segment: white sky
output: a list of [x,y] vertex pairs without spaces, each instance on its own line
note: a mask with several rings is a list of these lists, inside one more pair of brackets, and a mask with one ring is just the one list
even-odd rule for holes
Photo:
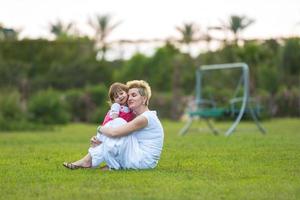
[[0,23],[7,27],[22,29],[21,36],[31,37],[32,38],[49,36],[49,30],[48,25],[55,22],[59,19],[65,22],[75,22],[81,32],[90,34],[91,30],[87,25],[87,19],[93,15],[109,13],[113,15],[115,21],[122,21],[122,24],[111,34],[111,39],[137,39],[164,38],[172,36],[178,36],[174,27],[179,26],[185,22],[194,22],[200,25],[202,31],[208,26],[220,25],[220,20],[226,21],[231,14],[245,15],[257,21],[247,29],[243,34],[244,37],[251,38],[255,37],[264,38],[296,35],[300,35],[300,0],[239,0],[209,0],[205,1],[197,0],[150,0],[146,1],[140,0],[87,0],[83,1],[69,0],[51,0],[47,1],[39,0],[1,0],[0,9]]
[[245,38],[263,38],[282,37],[300,35],[300,0],[209,0],[205,1],[201,0],[107,0],[48,0],[0,0],[0,22],[6,27],[21,29],[22,31],[20,36],[33,38],[50,36],[49,29],[49,23],[54,23],[59,19],[66,23],[75,22],[79,30],[83,34],[92,34],[92,30],[87,24],[88,18],[99,14],[112,14],[115,22],[122,21],[121,25],[115,29],[109,39],[111,40],[120,39],[146,39],[174,37],[179,36],[174,27],[182,25],[185,22],[191,22],[196,23],[200,26],[200,30],[205,31],[207,26],[213,26],[220,25],[220,20],[226,21],[231,14],[244,15],[255,20],[255,23],[245,30],[242,36]]

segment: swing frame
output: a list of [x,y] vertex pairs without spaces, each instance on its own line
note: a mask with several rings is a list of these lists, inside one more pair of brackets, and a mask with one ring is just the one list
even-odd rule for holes
[[[236,129],[247,109],[250,114],[257,127],[262,134],[266,134],[266,131],[259,122],[258,118],[256,115],[255,111],[251,105],[250,101],[252,101],[249,94],[249,66],[245,63],[230,63],[226,64],[203,65],[198,68],[196,72],[196,96],[195,100],[196,106],[196,110],[188,112],[188,120],[184,127],[180,130],[179,134],[182,135],[186,134],[191,126],[194,119],[199,118],[204,119],[209,128],[216,136],[220,133],[213,125],[211,121],[212,118],[216,118],[232,112],[236,111],[235,104],[241,101],[241,106],[238,112],[237,116],[231,126],[225,131],[225,136],[231,135]],[[207,100],[202,98],[202,77],[204,71],[215,70],[227,70],[229,69],[242,69],[242,73],[240,82],[243,86],[243,96],[241,97],[231,99],[230,101],[231,107],[228,109],[222,108],[217,108],[214,102]],[[209,104],[213,106],[210,108],[204,108],[203,105],[205,104]],[[234,108],[234,110],[229,109],[231,108]],[[235,95],[238,93],[236,91]]]

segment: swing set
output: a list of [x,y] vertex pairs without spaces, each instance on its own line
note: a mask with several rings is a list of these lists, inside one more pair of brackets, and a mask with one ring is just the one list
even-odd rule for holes
[[[258,117],[261,109],[258,103],[252,98],[250,98],[249,91],[249,68],[247,64],[243,63],[230,63],[228,64],[204,65],[199,67],[196,72],[196,97],[194,101],[196,108],[187,112],[188,116],[188,120],[184,127],[180,130],[179,134],[182,135],[186,134],[191,126],[193,121],[198,118],[204,119],[210,130],[216,135],[221,132],[217,129],[216,129],[211,121],[211,119],[230,116],[235,118],[235,119],[231,126],[226,130],[225,135],[228,136],[232,134],[236,129],[242,118],[244,114],[249,114],[255,123],[258,129],[264,135],[266,131],[259,122]],[[240,69],[242,73],[239,81],[235,90],[233,98],[229,102],[230,106],[226,107],[217,107],[216,102],[212,100],[202,98],[203,87],[202,89],[202,80],[206,71],[210,71],[217,70],[221,71],[230,70],[237,70]],[[239,90],[242,90],[243,94],[242,96],[238,96]]]

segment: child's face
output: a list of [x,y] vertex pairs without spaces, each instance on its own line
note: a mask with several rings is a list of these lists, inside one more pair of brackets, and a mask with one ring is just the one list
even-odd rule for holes
[[114,96],[114,101],[115,103],[119,103],[121,105],[125,105],[127,103],[128,95],[126,91],[121,90],[117,92]]

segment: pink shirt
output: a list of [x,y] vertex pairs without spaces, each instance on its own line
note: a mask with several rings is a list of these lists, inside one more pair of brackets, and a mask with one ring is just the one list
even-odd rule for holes
[[118,117],[122,118],[126,121],[128,122],[134,119],[135,116],[131,110],[126,106],[122,106],[116,103],[114,103],[111,107],[111,108],[106,115],[102,124],[102,126],[106,124],[108,122],[112,120],[112,114],[118,114]]

